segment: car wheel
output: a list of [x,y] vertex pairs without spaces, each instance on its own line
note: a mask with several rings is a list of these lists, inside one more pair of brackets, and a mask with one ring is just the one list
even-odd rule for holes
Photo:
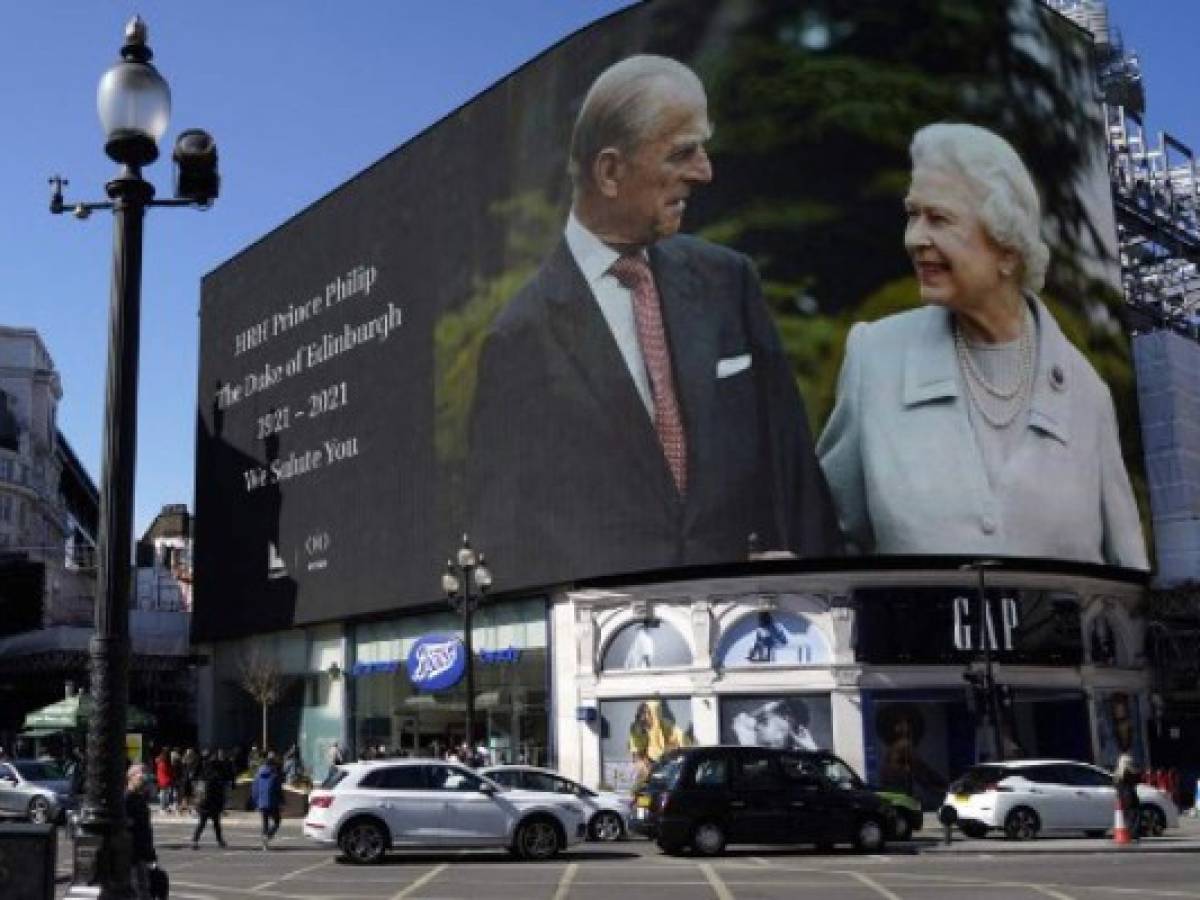
[[1036,838],[1040,829],[1040,820],[1036,812],[1028,807],[1021,806],[1015,808],[1009,812],[1005,819],[1004,828],[1005,833],[1008,838],[1015,841],[1030,840]]
[[912,823],[908,816],[903,814],[897,814],[895,818],[893,829],[893,838],[898,841],[907,841],[912,837],[913,831]]
[[985,838],[989,830],[985,825],[975,822],[960,822],[959,827],[965,836],[972,839],[981,839]]
[[28,808],[28,819],[34,824],[46,824],[50,822],[51,818],[49,801],[43,797],[34,797],[30,802]]
[[370,864],[380,862],[385,854],[387,842],[387,836],[382,826],[376,821],[369,819],[358,819],[350,822],[343,829],[339,837],[339,844],[342,851],[350,862],[357,864]]
[[886,844],[886,833],[883,825],[877,818],[867,817],[859,822],[854,835],[854,846],[858,851],[873,853],[881,851]]
[[722,826],[715,822],[702,822],[693,829],[691,844],[696,854],[704,856],[716,856],[723,852],[726,842],[726,835]]
[[518,827],[514,843],[518,854],[523,859],[535,861],[549,859],[558,853],[560,843],[558,830],[552,821],[543,817],[535,817],[523,823]]
[[1159,837],[1165,832],[1167,825],[1165,813],[1157,805],[1148,804],[1141,806],[1139,834],[1146,836]]
[[609,811],[602,811],[593,817],[589,826],[589,833],[592,841],[609,842],[616,841],[623,837],[624,829],[621,817],[616,813]]

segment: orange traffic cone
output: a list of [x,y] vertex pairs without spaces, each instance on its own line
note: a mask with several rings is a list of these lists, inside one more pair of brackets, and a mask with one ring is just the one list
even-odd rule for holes
[[1130,845],[1132,841],[1131,835],[1126,823],[1123,808],[1118,798],[1115,808],[1115,813],[1113,835],[1114,843],[1118,845]]

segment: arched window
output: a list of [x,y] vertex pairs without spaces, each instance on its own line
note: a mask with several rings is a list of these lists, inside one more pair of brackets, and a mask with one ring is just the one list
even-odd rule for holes
[[758,667],[768,665],[794,665],[825,664],[831,661],[832,654],[827,640],[819,628],[805,615],[783,611],[764,611],[741,617],[721,635],[716,656],[717,664],[720,668]]
[[674,626],[658,620],[642,621],[638,620],[621,628],[612,639],[605,650],[601,667],[603,671],[641,670],[691,665],[693,658],[689,645],[682,634]]

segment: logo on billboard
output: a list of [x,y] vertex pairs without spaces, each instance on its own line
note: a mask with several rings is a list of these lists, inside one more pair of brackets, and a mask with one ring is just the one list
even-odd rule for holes
[[428,635],[417,640],[410,651],[407,660],[407,671],[411,682],[416,688],[432,691],[444,690],[453,687],[462,679],[466,668],[466,653],[462,642],[457,636],[437,635]]

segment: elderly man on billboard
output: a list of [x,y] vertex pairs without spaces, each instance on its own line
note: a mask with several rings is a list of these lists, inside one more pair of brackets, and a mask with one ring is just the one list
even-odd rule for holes
[[751,534],[764,547],[812,556],[831,554],[837,545],[836,526],[798,392],[750,260],[735,252],[678,233],[691,195],[714,177],[705,143],[712,133],[704,87],[691,69],[669,58],[644,55],[627,58],[605,70],[586,93],[569,149],[574,201],[562,240],[494,322],[482,350],[471,429],[469,488],[473,531],[511,584],[546,583],[592,575],[745,559]]

